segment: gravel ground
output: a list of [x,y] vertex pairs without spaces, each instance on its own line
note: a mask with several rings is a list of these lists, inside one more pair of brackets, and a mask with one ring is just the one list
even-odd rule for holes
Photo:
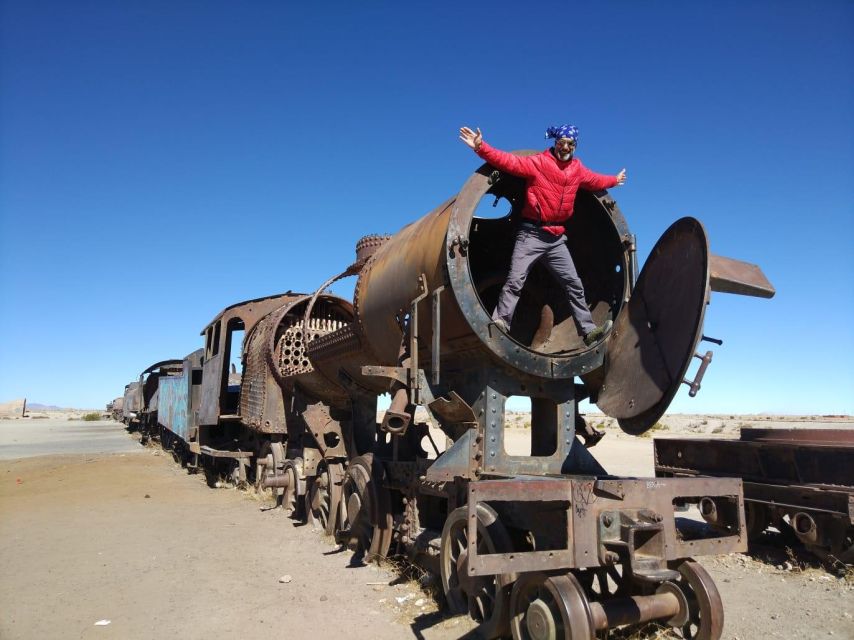
[[[158,449],[143,448],[117,424],[38,420],[0,423],[0,638],[146,638],[176,635],[186,638],[273,636],[306,637],[322,633],[325,637],[450,639],[471,635],[472,624],[466,617],[447,618],[416,582],[404,580],[392,568],[352,567],[348,553],[339,553],[329,539],[293,521],[245,491],[209,488],[199,476],[190,476]],[[839,576],[808,556],[790,553],[772,535],[756,554],[700,558],[720,589],[726,613],[724,639],[854,637],[854,577],[850,571]],[[607,437],[592,451],[609,472],[637,476],[652,475],[651,439],[630,437],[609,428]],[[523,446],[528,434],[523,428],[508,430],[508,448]]]

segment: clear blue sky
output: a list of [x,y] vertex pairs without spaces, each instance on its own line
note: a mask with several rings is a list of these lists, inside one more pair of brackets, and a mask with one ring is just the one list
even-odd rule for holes
[[697,398],[680,391],[672,410],[725,412],[854,413],[854,4],[848,1],[790,2],[329,2],[1,1],[0,35],[0,401],[25,396],[35,402],[83,407],[104,405],[149,363],[189,353],[202,344],[198,333],[220,309],[237,301],[287,290],[309,291],[351,262],[355,240],[367,233],[394,232],[457,192],[480,161],[456,138],[459,125],[481,126],[488,141],[504,149],[543,147],[546,126],[570,122],[582,129],[578,154],[592,169],[609,174],[627,166],[629,183],[613,192],[638,239],[643,259],[669,223],[684,215],[697,216],[708,228],[713,252],[760,264],[779,292],[772,301],[714,294],[704,333],[724,339]]

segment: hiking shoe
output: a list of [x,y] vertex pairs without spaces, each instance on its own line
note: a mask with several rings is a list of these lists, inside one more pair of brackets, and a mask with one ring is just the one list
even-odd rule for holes
[[586,346],[590,346],[596,342],[606,333],[610,330],[613,325],[613,321],[609,319],[604,323],[594,329],[584,336],[583,341]]
[[506,322],[502,318],[498,318],[493,320],[493,324],[497,327],[502,331],[509,334],[509,328]]

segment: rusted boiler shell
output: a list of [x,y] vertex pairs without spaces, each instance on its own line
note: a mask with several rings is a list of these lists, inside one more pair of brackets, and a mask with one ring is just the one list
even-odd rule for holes
[[[440,345],[442,358],[486,355],[525,375],[544,378],[568,378],[588,371],[602,363],[602,349],[585,347],[568,310],[566,296],[549,273],[540,264],[534,268],[524,288],[511,330],[512,339],[490,324],[490,316],[509,267],[517,221],[523,201],[524,183],[513,177],[492,175],[492,168],[486,164],[467,181],[460,193],[417,221],[402,229],[378,249],[360,272],[354,301],[359,339],[379,364],[394,364],[398,356],[402,334],[400,318],[409,311],[412,301],[423,293],[428,294],[418,306],[423,366],[431,360],[432,323],[431,296],[440,287],[441,326]],[[594,318],[598,323],[616,315],[630,291],[630,236],[625,222],[614,201],[604,192],[599,194],[579,193],[575,214],[567,224],[568,243],[585,287]],[[475,210],[484,196],[507,200],[512,208],[510,214],[499,219],[475,218]]]

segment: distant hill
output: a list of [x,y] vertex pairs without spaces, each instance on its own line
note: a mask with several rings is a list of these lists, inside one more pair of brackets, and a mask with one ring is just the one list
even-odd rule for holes
[[[13,417],[22,415],[25,400],[22,398],[0,403],[0,416],[6,416]],[[58,411],[69,410],[65,408],[52,405],[47,405],[39,403],[33,403],[27,402],[26,407],[27,413],[34,412]]]
[[57,411],[65,409],[64,407],[60,407],[53,405],[46,405],[38,403],[33,403],[27,402],[27,410],[42,411]]

